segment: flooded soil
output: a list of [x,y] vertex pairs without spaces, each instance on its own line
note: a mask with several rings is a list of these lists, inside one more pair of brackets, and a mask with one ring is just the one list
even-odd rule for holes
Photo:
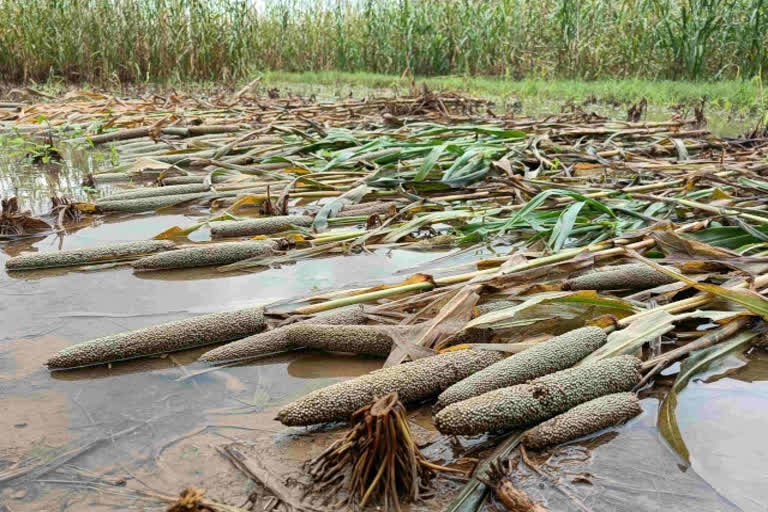
[[[161,510],[167,507],[157,496],[175,496],[186,487],[205,489],[210,498],[240,507],[255,489],[216,449],[235,442],[282,477],[297,477],[302,462],[318,453],[339,436],[340,429],[286,428],[273,419],[276,407],[322,386],[370,372],[383,364],[379,359],[301,351],[209,371],[195,359],[209,347],[164,356],[64,372],[50,372],[41,365],[52,353],[87,339],[205,313],[266,304],[307,295],[308,289],[320,291],[380,282],[407,268],[431,268],[429,262],[452,253],[382,250],[375,253],[321,258],[252,273],[222,275],[204,270],[137,274],[125,267],[88,271],[56,270],[0,274],[0,411],[0,475],[25,467],[36,467],[23,477],[0,481],[0,511],[104,510]],[[679,396],[680,429],[693,457],[689,468],[668,448],[656,429],[657,398],[643,399],[644,413],[630,423],[556,451],[550,459],[539,460],[561,476],[550,482],[521,467],[520,487],[551,510],[638,511],[764,511],[768,500],[766,459],[768,454],[762,435],[768,420],[768,355],[757,349],[744,358],[733,358],[694,382]],[[0,242],[0,267],[10,257],[29,251],[43,252],[150,238],[173,226],[192,223],[201,212],[192,210],[85,221],[65,233]],[[7,156],[0,177],[0,196],[18,195],[24,208],[45,211],[51,191],[83,199],[113,191],[110,185],[89,192],[78,185],[84,174],[101,164],[93,154],[68,154],[64,164],[24,166]],[[461,457],[480,457],[483,439],[457,440],[434,436],[428,407],[412,411],[417,435],[432,441],[424,451],[431,461],[452,462]],[[440,477],[438,500],[411,507],[415,510],[441,510],[461,486],[460,479]],[[462,263],[462,255],[438,262],[440,267]],[[205,230],[197,231],[194,239],[207,239]]]

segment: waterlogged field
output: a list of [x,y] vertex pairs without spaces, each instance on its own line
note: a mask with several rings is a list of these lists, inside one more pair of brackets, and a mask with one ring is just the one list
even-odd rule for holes
[[[578,113],[553,112],[551,121],[484,119],[444,97],[442,107],[421,97],[412,102],[333,106],[294,103],[304,121],[279,104],[240,98],[242,106],[225,108],[211,98],[154,104],[137,113],[132,106],[109,114],[116,124],[99,135],[146,126],[145,115],[165,131],[148,145],[146,136],[94,145],[62,142],[84,136],[102,109],[84,101],[69,104],[83,126],[70,130],[48,112],[56,139],[37,136],[24,122],[4,135],[0,155],[0,196],[18,196],[20,208],[51,223],[50,229],[6,233],[0,243],[0,266],[15,256],[151,239],[176,227],[201,226],[170,239],[182,246],[211,242],[210,220],[229,212],[235,218],[255,218],[258,205],[278,208],[287,181],[286,208],[292,213],[320,211],[376,172],[384,180],[366,202],[393,201],[415,219],[437,219],[400,228],[409,218],[382,213],[377,221],[365,216],[340,223],[331,215],[324,231],[289,230],[311,242],[288,247],[279,257],[222,273],[215,267],[139,272],[124,262],[78,267],[7,271],[0,273],[0,353],[0,428],[0,503],[8,511],[162,509],[185,488],[206,489],[206,497],[245,511],[269,503],[268,495],[219,453],[216,448],[236,442],[246,454],[263,461],[278,479],[301,478],[301,465],[343,434],[344,426],[285,427],[274,418],[279,408],[313,390],[380,369],[384,360],[369,356],[300,350],[214,367],[197,361],[211,346],[70,370],[51,371],[43,365],[55,352],[90,339],[208,313],[264,305],[281,314],[338,298],[323,293],[398,283],[417,273],[432,274],[438,287],[369,301],[379,307],[375,322],[435,317],[428,300],[413,308],[386,307],[447,289],[453,276],[517,265],[586,244],[599,244],[666,219],[676,225],[707,220],[701,209],[684,204],[648,206],[619,195],[582,204],[567,230],[560,219],[569,202],[546,204],[515,218],[518,209],[552,186],[588,194],[613,183],[602,168],[574,165],[612,165],[584,159],[612,148],[637,157],[633,180],[614,182],[622,187],[667,184],[669,195],[735,209],[752,230],[764,206],[753,189],[762,185],[735,181],[703,185],[688,176],[723,158],[731,170],[760,173],[759,150],[696,147],[720,141],[681,121],[672,132],[651,115],[643,129]],[[622,425],[542,453],[528,452],[538,471],[518,461],[513,484],[550,510],[707,511],[764,511],[766,448],[761,439],[768,416],[768,357],[762,349],[741,345],[700,371],[677,395],[676,423],[690,459],[686,462],[659,430],[659,411],[680,370],[680,363],[670,364],[640,392],[643,414]],[[633,299],[606,293],[612,302],[554,303],[491,324],[508,344],[578,326],[609,313],[619,321],[634,312],[695,295],[678,289]],[[412,429],[429,461],[467,470],[507,436],[506,432],[456,439],[436,432],[429,401],[407,408]],[[192,176],[225,176],[215,187],[217,196],[134,212],[107,212],[105,197],[138,189],[154,189],[156,177],[171,178],[169,161]],[[513,301],[548,290],[522,290],[531,284],[554,285],[568,278],[571,268],[553,266],[551,272],[525,277],[511,287],[494,282],[496,294],[483,292],[483,302],[498,297]],[[448,473],[436,479],[436,499],[411,506],[411,510],[447,510],[467,479]],[[665,350],[698,338],[713,322],[681,323],[663,338]],[[103,214],[82,207],[74,217],[46,217],[51,197],[67,197],[79,205],[102,204]],[[240,124],[237,132],[205,136],[181,135],[172,128]],[[479,143],[486,152],[482,165],[459,172],[453,164]],[[349,250],[348,243],[395,226],[403,233],[364,244],[366,251]],[[765,245],[760,238],[745,250],[738,264],[761,264]],[[744,305],[724,302],[700,307],[718,311],[720,322]],[[740,135],[741,127],[710,121],[722,135]],[[525,145],[546,131],[558,147]],[[463,213],[485,211],[485,233]],[[731,273],[716,265],[717,254],[709,254],[709,276]],[[458,135],[436,123],[476,127]],[[513,173],[496,172],[489,162],[504,160]],[[447,235],[451,243],[430,245],[423,240]],[[132,174],[127,180],[103,180],[113,172]],[[276,232],[271,238],[298,241],[298,237]],[[514,218],[506,234],[493,228]],[[687,159],[670,139],[683,140]],[[205,160],[173,159],[186,153]],[[172,123],[171,110],[187,122]],[[259,186],[272,182],[269,195]],[[448,145],[464,148],[454,155]]]

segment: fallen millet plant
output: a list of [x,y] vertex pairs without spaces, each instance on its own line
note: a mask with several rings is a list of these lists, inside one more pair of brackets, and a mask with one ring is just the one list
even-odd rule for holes
[[[716,138],[704,128],[703,113],[648,122],[639,106],[624,120],[611,120],[574,108],[540,120],[494,114],[483,100],[425,90],[410,96],[321,103],[301,97],[258,97],[245,88],[241,93],[198,98],[174,95],[119,99],[81,91],[47,101],[0,109],[0,127],[47,140],[54,134],[65,144],[110,149],[115,160],[95,173],[89,187],[115,187],[111,195],[88,202],[53,201],[57,237],[91,220],[152,219],[154,214],[185,213],[186,225],[159,228],[154,239],[18,255],[5,262],[11,276],[25,277],[23,270],[54,268],[105,272],[114,265],[132,263],[130,278],[169,279],[187,269],[210,268],[212,280],[318,258],[375,252],[445,249],[451,251],[411,270],[411,276],[337,290],[307,290],[306,296],[264,306],[257,283],[250,309],[222,312],[100,337],[49,355],[51,371],[109,363],[226,342],[197,357],[201,363],[220,364],[302,349],[371,354],[385,359],[381,369],[307,393],[282,407],[277,418],[290,427],[352,420],[352,431],[306,467],[328,499],[398,509],[400,502],[428,498],[435,468],[416,451],[403,409],[438,402],[434,422],[444,436],[515,432],[499,443],[499,451],[478,468],[507,456],[520,442],[532,449],[548,449],[620,424],[639,413],[644,391],[667,391],[655,383],[661,372],[680,361],[680,372],[659,411],[659,432],[684,459],[690,458],[675,421],[676,397],[691,377],[726,355],[759,344],[768,312],[768,168],[764,132],[753,132],[748,141]],[[21,213],[17,200],[5,200],[0,227],[6,236],[54,233],[54,225]],[[473,477],[447,511],[469,510],[485,483]]]

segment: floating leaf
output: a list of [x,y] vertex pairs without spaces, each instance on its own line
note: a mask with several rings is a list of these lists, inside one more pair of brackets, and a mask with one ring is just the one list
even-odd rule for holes
[[183,230],[178,226],[174,226],[167,229],[154,237],[152,237],[156,240],[171,239],[181,236]]
[[260,195],[247,194],[239,198],[229,207],[225,211],[225,212],[234,214],[238,213],[241,208],[245,206],[251,206],[255,207],[260,205],[266,200],[266,196]]

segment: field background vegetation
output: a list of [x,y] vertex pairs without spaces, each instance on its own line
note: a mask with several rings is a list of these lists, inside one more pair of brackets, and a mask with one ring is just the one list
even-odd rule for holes
[[96,84],[137,83],[242,82],[260,72],[287,82],[314,79],[328,82],[350,80],[387,86],[403,77],[444,77],[432,83],[466,90],[474,88],[500,94],[559,93],[577,97],[609,93],[620,99],[641,93],[670,101],[705,96],[729,104],[756,109],[764,103],[763,70],[768,62],[768,0],[187,0],[0,0],[0,79],[8,83],[58,81]]

